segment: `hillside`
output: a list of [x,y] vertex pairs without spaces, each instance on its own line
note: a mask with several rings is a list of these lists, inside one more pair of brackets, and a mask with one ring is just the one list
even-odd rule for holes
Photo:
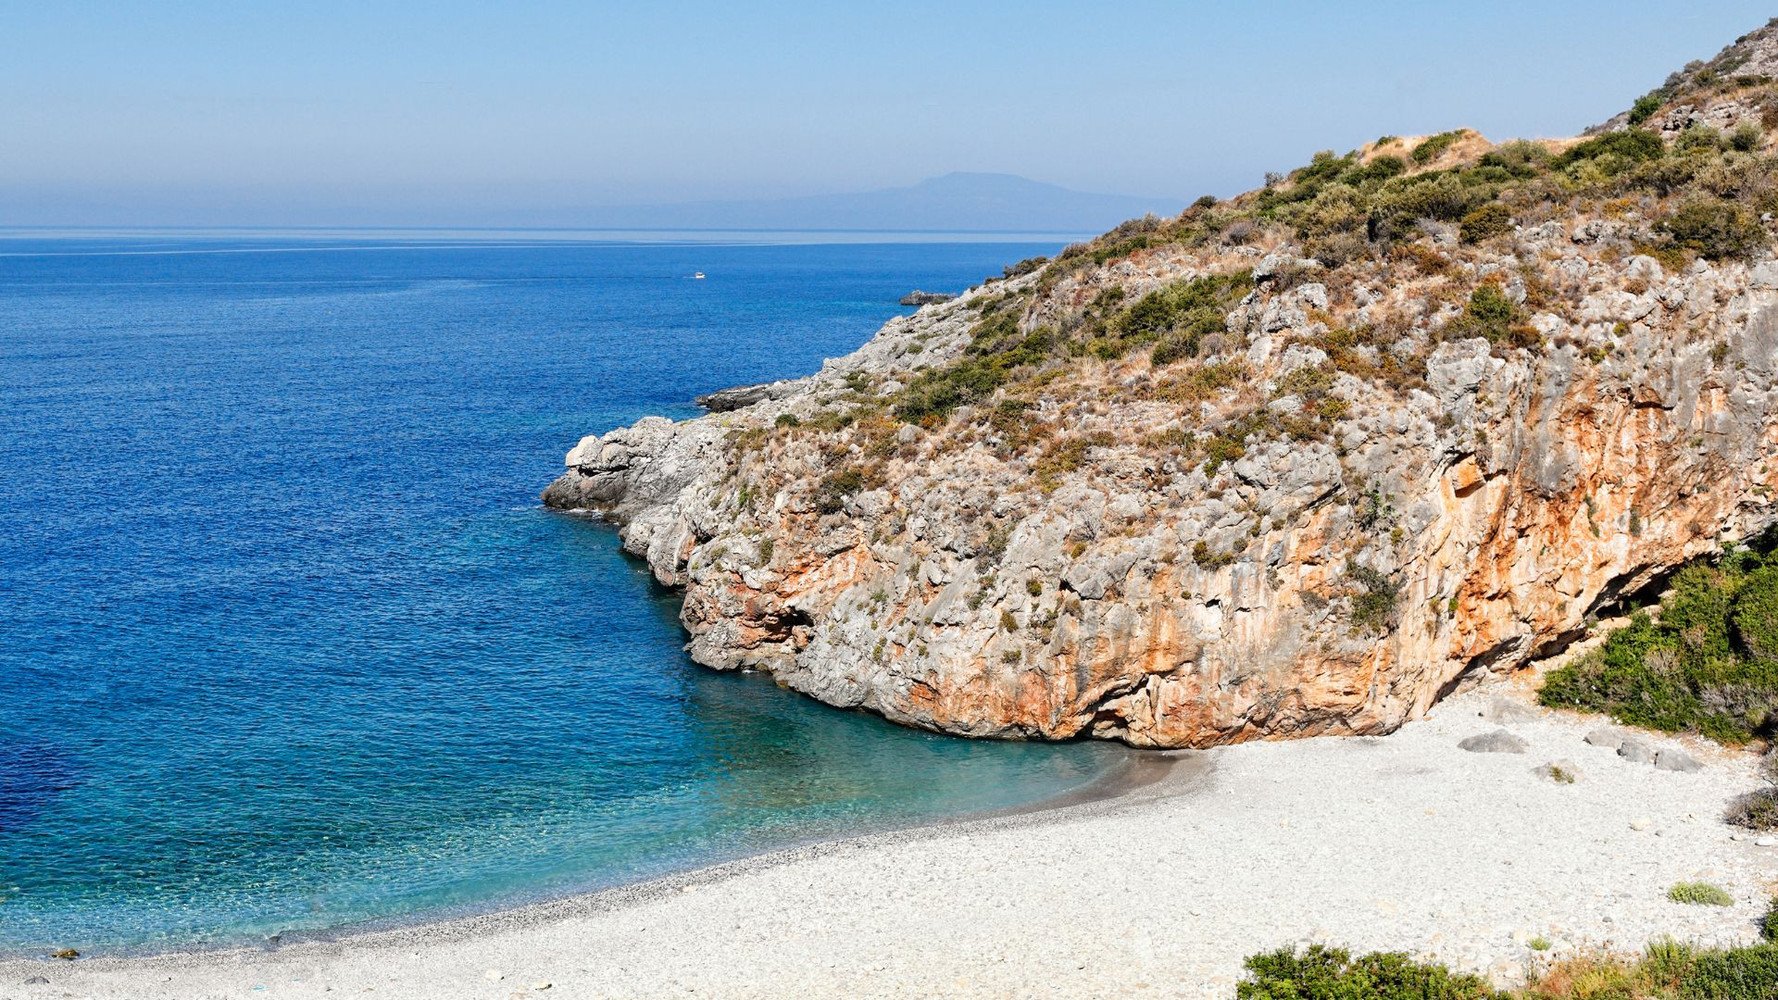
[[662,583],[684,588],[691,656],[710,667],[768,669],[780,683],[835,705],[868,708],[896,721],[965,735],[1057,739],[1087,735],[1147,746],[1201,746],[1250,738],[1389,731],[1479,675],[1510,670],[1585,635],[1590,619],[1692,559],[1771,526],[1778,478],[1778,263],[1771,261],[1771,214],[1778,210],[1778,29],[1768,25],[1682,73],[1585,138],[1494,143],[1471,131],[1379,140],[1344,155],[1324,153],[1265,187],[1222,203],[1206,197],[1173,218],[1143,218],[884,327],[870,342],[773,400],[680,423],[654,418],[580,442],[544,498],[554,508],[604,511]]

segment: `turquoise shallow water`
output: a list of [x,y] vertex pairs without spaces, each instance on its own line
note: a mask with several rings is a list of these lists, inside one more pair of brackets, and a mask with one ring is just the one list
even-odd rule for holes
[[0,238],[0,954],[162,948],[245,942],[271,933],[447,915],[608,885],[799,841],[1036,801],[1087,783],[1123,758],[1116,748],[973,743],[906,730],[786,694],[761,677],[709,673],[683,657],[676,601],[619,551],[608,527],[543,512],[535,498],[575,439],[654,412],[685,416],[696,392],[805,371],[861,342],[910,287],[955,290],[1054,244],[717,245],[329,237],[149,237]]

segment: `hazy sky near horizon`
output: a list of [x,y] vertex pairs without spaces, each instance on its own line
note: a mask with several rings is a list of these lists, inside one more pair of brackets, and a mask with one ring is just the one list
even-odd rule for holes
[[1323,148],[1347,149],[1385,133],[1414,134],[1468,124],[1493,137],[1569,134],[1615,113],[1688,60],[1707,57],[1775,12],[1756,2],[1318,2],[896,3],[317,2],[283,5],[204,2],[0,3],[0,224],[546,224],[552,208],[835,192],[901,185],[955,170],[1010,172],[1087,191],[1176,196],[1235,193]]

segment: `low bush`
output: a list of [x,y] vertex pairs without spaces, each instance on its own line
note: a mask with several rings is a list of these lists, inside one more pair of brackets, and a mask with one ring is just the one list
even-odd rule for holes
[[1674,885],[1668,890],[1667,897],[1671,902],[1693,905],[1733,906],[1734,898],[1723,889],[1712,884],[1703,882],[1682,882]]
[[1350,563],[1346,574],[1362,589],[1352,597],[1351,622],[1355,629],[1363,631],[1373,630],[1387,632],[1395,627],[1399,585],[1382,573],[1372,568]]
[[1158,342],[1153,353],[1153,364],[1166,364],[1195,354],[1203,337],[1225,329],[1228,313],[1254,287],[1251,271],[1224,275],[1212,275],[1170,285],[1146,294],[1107,323],[1107,335],[1095,349],[1103,357],[1119,357],[1134,347]]
[[1509,1000],[1508,995],[1495,989],[1480,977],[1455,972],[1440,964],[1418,962],[1401,953],[1372,953],[1354,957],[1344,949],[1325,947],[1317,944],[1300,951],[1290,948],[1248,957],[1244,963],[1248,976],[1236,986],[1237,1000]]
[[823,476],[817,488],[816,505],[818,511],[825,514],[837,513],[843,509],[846,499],[866,489],[866,477],[862,470],[855,468],[849,468]]
[[1439,963],[1417,961],[1401,953],[1372,953],[1354,957],[1343,949],[1312,945],[1301,951],[1288,948],[1248,957],[1245,978],[1235,987],[1237,1000],[1771,1000],[1778,995],[1778,944],[1764,943],[1740,948],[1708,949],[1659,940],[1634,959],[1586,954],[1555,963],[1521,988],[1508,992],[1499,990],[1480,977],[1454,971]]
[[1464,243],[1476,244],[1512,231],[1512,213],[1506,206],[1498,202],[1489,202],[1466,213],[1460,221],[1460,238]]
[[1676,246],[1694,251],[1711,260],[1746,258],[1764,248],[1770,238],[1756,215],[1746,207],[1735,202],[1708,196],[1696,196],[1683,203],[1678,210],[1661,224],[1661,230],[1671,238]]
[[1465,133],[1461,130],[1440,133],[1429,137],[1415,146],[1409,155],[1417,163],[1424,164],[1430,162],[1459,141]]
[[[1763,551],[1770,540],[1755,548],[1727,552],[1714,563],[1698,562],[1675,574],[1658,622],[1645,612],[1633,613],[1630,624],[1611,633],[1600,648],[1547,676],[1539,697],[1545,705],[1610,713],[1621,722],[1669,732],[1694,731],[1729,744],[1773,733],[1778,713],[1778,662],[1768,655],[1778,641],[1778,559]],[[1771,803],[1749,801],[1749,815],[1770,816]]]
[[1732,800],[1725,813],[1724,820],[1729,824],[1759,831],[1778,830],[1778,787],[1765,787],[1745,793]]
[[1665,104],[1665,94],[1658,90],[1644,95],[1635,101],[1629,111],[1628,121],[1631,126],[1639,125],[1650,117]]
[[1519,309],[1497,284],[1483,283],[1472,292],[1462,313],[1443,328],[1440,334],[1443,339],[1486,338],[1491,344],[1508,348],[1532,348],[1538,346],[1541,338],[1536,329],[1524,321]]

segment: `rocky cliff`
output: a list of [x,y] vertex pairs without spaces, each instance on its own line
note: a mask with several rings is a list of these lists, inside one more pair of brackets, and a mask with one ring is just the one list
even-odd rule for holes
[[1328,153],[1262,189],[1225,202],[1204,198],[1176,219],[1145,219],[886,325],[858,351],[741,408],[678,423],[656,418],[581,441],[543,498],[553,508],[603,512],[662,583],[682,588],[691,656],[710,667],[766,669],[782,684],[838,706],[865,708],[899,722],[972,736],[1059,739],[1085,734],[1145,746],[1202,746],[1248,738],[1389,731],[1480,673],[1511,670],[1584,634],[1590,616],[1688,560],[1773,524],[1778,508],[1778,265],[1767,250],[1778,177],[1767,129],[1778,124],[1778,87],[1764,72],[1778,35],[1770,26],[1682,73],[1588,139],[1494,144],[1469,131],[1379,142],[1343,156]]

